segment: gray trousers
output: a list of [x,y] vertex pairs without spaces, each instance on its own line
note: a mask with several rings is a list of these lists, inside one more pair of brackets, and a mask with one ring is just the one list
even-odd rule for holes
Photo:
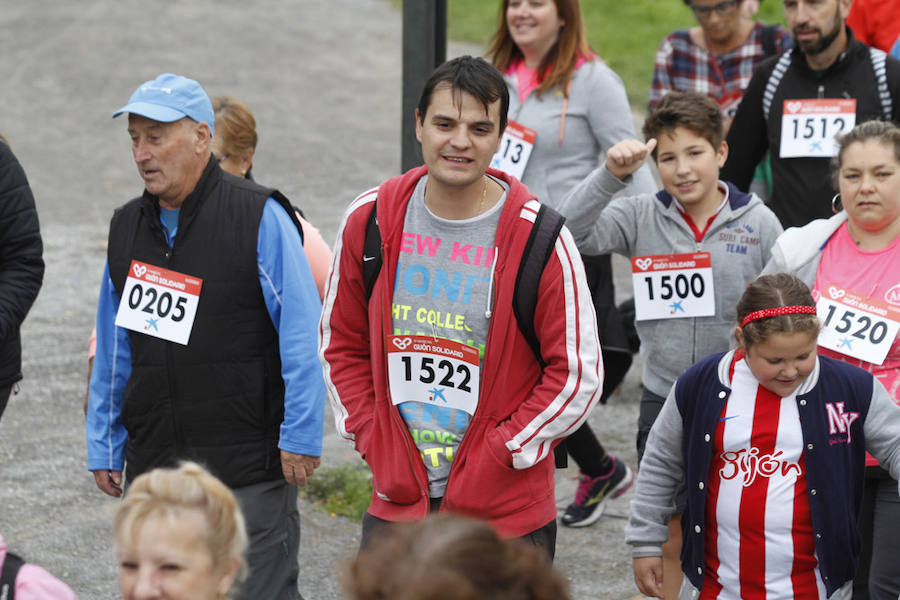
[[862,545],[856,575],[854,579],[853,600],[893,600],[900,597],[900,529],[900,498],[898,498],[898,483],[883,469],[876,467],[867,467],[859,521]]
[[240,587],[236,598],[246,600],[270,599],[275,600],[302,600],[298,587],[299,566],[298,559],[300,536],[300,524],[298,506],[298,489],[296,485],[289,485],[283,480],[264,482],[232,490],[241,505],[246,523],[249,540],[247,559],[249,574],[246,580]]

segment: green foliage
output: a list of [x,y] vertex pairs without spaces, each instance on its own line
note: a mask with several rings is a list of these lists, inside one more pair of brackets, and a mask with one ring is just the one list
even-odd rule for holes
[[367,466],[361,463],[355,463],[332,468],[320,469],[316,471],[313,477],[309,479],[306,487],[301,489],[300,496],[321,505],[322,509],[334,516],[338,514],[361,522],[362,517],[369,505],[372,494],[371,474]]
[[[632,105],[641,110],[645,108],[652,80],[654,57],[659,44],[666,35],[676,29],[689,27],[696,24],[693,13],[681,0],[581,0],[590,45],[623,79]],[[488,0],[448,0],[448,34],[451,39],[473,42],[485,47],[497,23],[500,2]],[[781,3],[772,0],[762,2],[757,18],[769,23],[784,23]]]

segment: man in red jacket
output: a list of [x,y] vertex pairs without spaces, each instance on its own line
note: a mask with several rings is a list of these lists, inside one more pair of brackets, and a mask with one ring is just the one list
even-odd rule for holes
[[[513,308],[520,263],[540,205],[524,186],[506,173],[487,168],[504,139],[509,92],[499,71],[480,58],[461,57],[439,66],[426,84],[416,111],[417,134],[426,164],[359,196],[346,213],[336,245],[320,329],[320,351],[338,432],[354,444],[373,472],[373,499],[363,521],[363,546],[384,522],[417,520],[436,510],[456,512],[488,520],[505,537],[522,537],[554,554],[556,538],[553,445],[581,425],[600,396],[602,367],[592,304],[577,249],[565,227],[549,247],[549,257],[537,285],[533,324],[539,347],[539,357],[522,333]],[[364,264],[380,258],[365,252],[366,228],[375,203],[383,263],[371,291],[367,291]]]

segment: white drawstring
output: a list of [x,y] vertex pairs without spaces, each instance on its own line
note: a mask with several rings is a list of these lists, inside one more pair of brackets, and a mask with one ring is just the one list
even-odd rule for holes
[[485,314],[485,319],[490,319],[492,315],[492,295],[496,263],[499,255],[498,248],[494,247],[494,259],[492,263],[487,298],[487,302]]

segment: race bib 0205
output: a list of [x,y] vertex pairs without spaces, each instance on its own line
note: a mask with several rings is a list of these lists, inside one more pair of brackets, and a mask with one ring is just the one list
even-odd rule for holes
[[521,180],[523,174],[536,140],[536,132],[514,121],[509,121],[501,139],[500,147],[493,157],[491,167],[505,172]]
[[900,328],[900,309],[875,299],[869,298],[834,285],[828,285],[821,288],[822,292],[817,304],[817,315],[821,324],[818,344],[833,351],[877,365],[882,365]]
[[632,271],[635,305],[635,320],[647,320],[711,316],[715,314],[715,296],[710,254],[706,252],[680,254],[640,256],[632,257]]
[[133,260],[126,280],[115,321],[115,325],[137,332],[185,345],[187,345],[193,325],[203,279]]
[[848,132],[855,126],[856,116],[856,99],[801,99],[785,100],[783,105],[781,139],[779,157],[784,158],[811,157],[832,157],[837,155],[837,143],[834,136],[843,132]]
[[386,345],[391,396],[394,405],[410,401],[463,410],[473,416],[478,403],[480,372],[478,349],[456,341],[430,336],[412,335],[387,336]]

